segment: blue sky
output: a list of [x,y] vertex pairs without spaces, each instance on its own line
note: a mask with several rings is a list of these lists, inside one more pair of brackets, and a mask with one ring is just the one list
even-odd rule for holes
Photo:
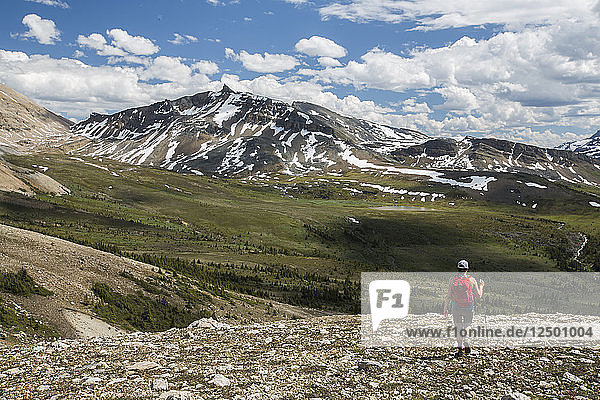
[[432,136],[492,136],[548,146],[591,135],[600,125],[600,42],[600,22],[596,0],[542,0],[531,2],[508,0],[481,1],[475,6],[466,0],[324,0],[175,0],[165,1],[5,0],[0,18],[0,81],[27,95],[53,111],[74,119],[85,119],[90,112],[110,112],[207,90],[218,90],[224,82],[236,90],[247,91],[287,101],[311,101],[342,113],[401,127],[415,128]]

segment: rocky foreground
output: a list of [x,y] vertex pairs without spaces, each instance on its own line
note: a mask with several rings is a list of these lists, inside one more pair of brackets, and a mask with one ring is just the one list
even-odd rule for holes
[[123,334],[118,337],[37,342],[24,338],[20,344],[0,344],[0,399],[311,399],[430,399],[597,399],[600,391],[600,349],[480,349],[475,355],[455,360],[450,349],[366,349],[359,346],[360,319],[355,316],[336,316],[258,325],[231,326],[208,320],[196,322],[193,327],[152,334],[143,333]]

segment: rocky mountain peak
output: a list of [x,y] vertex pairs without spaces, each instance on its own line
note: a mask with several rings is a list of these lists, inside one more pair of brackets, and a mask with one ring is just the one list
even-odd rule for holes
[[383,160],[394,150],[407,147],[427,140],[427,136],[419,132],[387,126],[341,115],[319,106],[307,103],[288,103],[247,93],[235,92],[225,85],[219,92],[204,92],[174,100],[167,100],[147,106],[127,110],[111,115],[94,115],[73,127],[74,133],[94,141],[78,151],[85,155],[100,155],[135,164],[158,166],[177,171],[200,174],[216,174],[228,176],[266,171],[277,171],[291,173],[303,173],[313,171],[339,171],[357,166],[364,161]]

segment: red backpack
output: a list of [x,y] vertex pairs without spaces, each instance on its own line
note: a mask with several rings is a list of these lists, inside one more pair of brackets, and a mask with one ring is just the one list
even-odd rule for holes
[[451,286],[451,293],[453,301],[457,307],[466,308],[473,306],[474,302],[473,291],[471,284],[470,277],[465,275],[454,277]]

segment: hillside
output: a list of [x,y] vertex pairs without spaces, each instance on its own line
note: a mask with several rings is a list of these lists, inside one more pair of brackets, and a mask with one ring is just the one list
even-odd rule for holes
[[33,165],[29,168],[21,168],[4,161],[0,161],[0,191],[9,192],[17,192],[29,196],[33,196],[36,191],[56,195],[65,195],[70,193],[69,189],[42,172],[48,168],[43,166]]
[[0,344],[0,392],[5,399],[105,398],[183,400],[252,398],[257,399],[457,399],[462,398],[516,400],[551,399],[593,400],[600,389],[600,353],[598,349],[540,348],[476,348],[477,353],[460,360],[452,359],[453,349],[433,348],[364,348],[359,345],[359,316],[337,316],[268,324],[236,325],[201,323],[199,327],[154,334],[133,334],[104,339],[45,342],[26,342],[13,347]]
[[[0,291],[0,298],[6,301],[0,307],[15,308],[26,315],[57,331],[63,337],[112,335],[122,330],[118,325],[140,329],[140,326],[127,324],[125,320],[112,320],[104,313],[97,291],[93,290],[95,284],[105,284],[114,291],[124,295],[143,294],[135,301],[139,301],[168,296],[169,302],[176,307],[181,306],[180,314],[187,315],[182,308],[195,295],[194,312],[189,312],[189,319],[184,326],[200,316],[213,315],[221,319],[235,321],[266,321],[294,316],[320,315],[320,313],[285,305],[268,304],[248,296],[224,292],[213,294],[207,291],[198,289],[194,281],[184,280],[153,266],[56,238],[0,224],[0,254],[1,272],[17,272],[23,268],[40,285],[54,294],[49,296],[35,295],[28,296]],[[17,333],[22,328],[10,329],[2,324],[0,318],[0,330],[4,335]],[[109,320],[110,324],[103,323],[98,317]],[[234,317],[242,309],[244,315]],[[156,324],[163,323],[157,317]],[[165,327],[171,328],[167,320]],[[154,330],[148,324],[148,330]],[[161,312],[157,307],[154,312]],[[278,310],[278,317],[273,311]]]
[[4,152],[13,153],[27,153],[36,150],[40,150],[63,143],[69,136],[69,128],[72,122],[41,107],[25,96],[0,83],[0,154]]

